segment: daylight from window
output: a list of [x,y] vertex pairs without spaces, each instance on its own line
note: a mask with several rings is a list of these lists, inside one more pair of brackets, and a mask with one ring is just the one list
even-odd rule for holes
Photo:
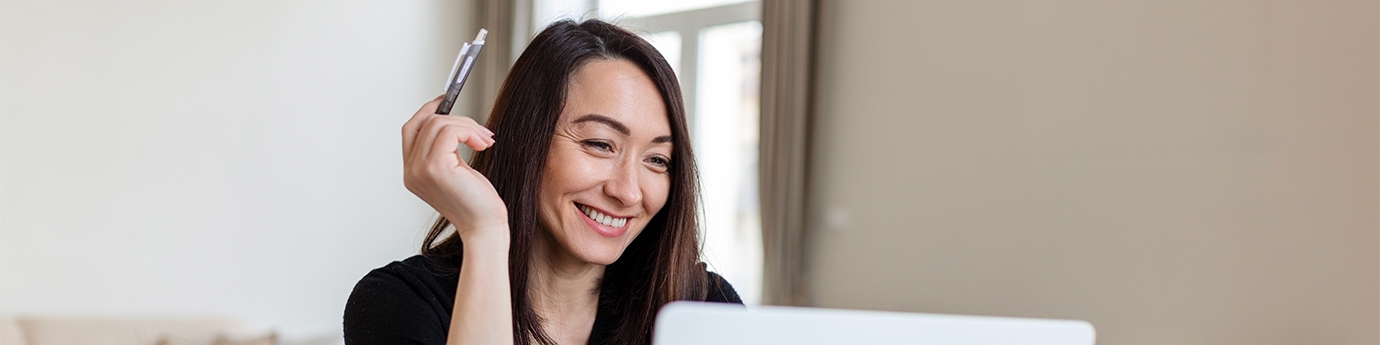
[[705,239],[704,256],[707,262],[737,287],[745,302],[757,303],[761,300],[762,244],[758,195],[759,73],[761,27],[758,21],[709,27],[701,31],[700,39],[696,113],[693,119],[695,153],[701,176]]
[[743,0],[689,0],[667,1],[625,0],[599,0],[597,11],[601,18],[614,19],[625,17],[644,17],[720,6],[739,3],[750,2]]

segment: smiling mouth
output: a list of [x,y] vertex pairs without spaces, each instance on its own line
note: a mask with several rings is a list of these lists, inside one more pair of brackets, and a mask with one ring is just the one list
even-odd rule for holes
[[603,213],[591,207],[579,203],[575,203],[576,207],[590,219],[593,220],[599,224],[613,228],[621,228],[626,225],[626,224],[630,218],[620,218],[611,216]]

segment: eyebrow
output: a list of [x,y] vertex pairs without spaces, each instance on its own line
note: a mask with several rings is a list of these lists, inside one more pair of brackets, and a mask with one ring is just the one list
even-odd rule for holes
[[[624,135],[632,135],[628,127],[622,123],[609,117],[597,114],[587,114],[575,119],[572,123],[590,122],[591,121],[601,123],[608,126]],[[671,136],[660,136],[653,139],[651,143],[667,143],[671,142]]]
[[620,122],[611,118],[597,114],[587,114],[571,122],[574,123],[579,123],[591,121],[602,123],[625,135],[631,135],[630,131],[627,126]]

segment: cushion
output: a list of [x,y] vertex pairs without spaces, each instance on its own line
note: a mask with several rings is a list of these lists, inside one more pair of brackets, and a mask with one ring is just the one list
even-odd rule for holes
[[27,345],[155,345],[161,340],[167,337],[175,337],[201,343],[210,343],[228,329],[238,328],[238,324],[227,319],[117,319],[40,317],[19,319],[20,328],[28,341]]
[[12,317],[4,316],[0,316],[0,345],[25,345],[26,343],[23,337],[23,333],[19,327],[17,320]]
[[278,345],[279,343],[276,332],[271,332],[252,336],[237,335],[239,336],[222,333],[209,342],[201,341],[173,335],[166,335],[155,344],[158,345]]

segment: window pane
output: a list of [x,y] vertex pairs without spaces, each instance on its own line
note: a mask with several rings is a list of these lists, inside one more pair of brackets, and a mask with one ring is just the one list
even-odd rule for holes
[[705,242],[704,247],[705,261],[735,286],[746,303],[760,304],[762,272],[762,250],[758,185],[759,80],[761,27],[758,21],[704,28],[700,34],[696,114],[693,119],[695,153],[701,176]]
[[565,19],[580,20],[580,19],[592,17],[594,13],[594,9],[589,7],[590,3],[585,0],[534,0],[532,6],[532,34],[534,35],[542,30],[548,25],[558,20]]
[[682,46],[682,37],[678,32],[672,31],[661,32],[643,35],[641,36],[651,43],[665,58],[675,72],[677,76],[681,76],[681,70],[680,65]]
[[723,5],[748,2],[753,0],[689,0],[667,1],[627,0],[598,0],[599,17],[604,18],[637,17],[643,17],[661,14],[686,11]]

